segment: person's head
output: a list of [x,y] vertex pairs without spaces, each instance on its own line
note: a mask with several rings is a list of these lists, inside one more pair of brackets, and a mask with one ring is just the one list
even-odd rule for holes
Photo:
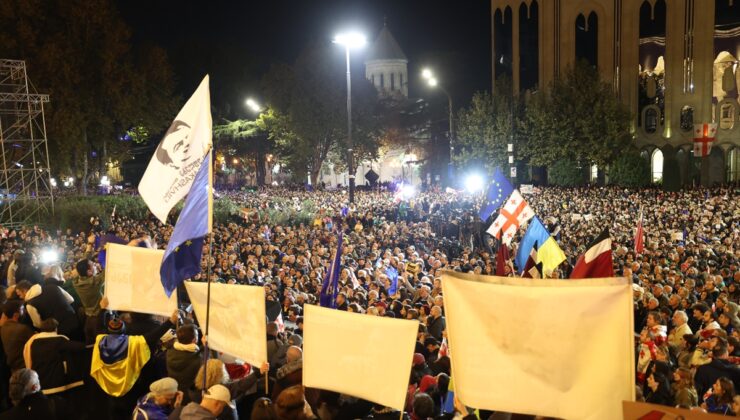
[[[206,389],[207,389],[214,385],[227,383],[229,379],[228,373],[224,364],[221,360],[209,358],[205,371],[206,379]],[[195,384],[198,389],[202,389],[203,383],[204,366],[202,364],[196,376]]]
[[649,327],[653,327],[661,324],[662,317],[661,317],[660,313],[655,311],[652,311],[648,313],[646,320],[646,325]]
[[38,374],[32,369],[23,368],[16,371],[11,375],[9,383],[9,395],[14,404],[16,405],[27,396],[41,391],[41,386],[39,380]]
[[54,279],[59,281],[64,282],[64,273],[62,269],[59,265],[55,264],[46,268],[43,274],[45,279]]
[[96,266],[88,259],[84,259],[79,261],[76,265],[76,270],[79,276],[84,277],[88,277],[96,275]]
[[722,403],[731,403],[735,395],[734,384],[729,378],[725,377],[719,377],[713,385],[713,395],[716,395],[717,402]]
[[435,407],[433,399],[426,393],[420,392],[414,396],[413,403],[413,412],[416,417],[425,419],[430,417],[434,417],[435,413]]
[[435,305],[431,308],[431,312],[430,313],[435,319],[440,317],[442,315],[442,311],[440,307]]
[[150,389],[149,398],[153,399],[155,404],[161,406],[170,406],[174,404],[174,401],[177,395],[178,388],[178,384],[176,380],[170,377],[166,377],[153,382],[152,383],[149,388]]
[[277,418],[281,420],[302,420],[310,418],[307,414],[310,413],[310,407],[305,399],[305,392],[303,386],[299,385],[295,385],[284,390],[278,395],[274,405]]
[[12,319],[18,321],[23,314],[23,305],[20,301],[14,300],[13,301],[9,301],[4,305],[3,309],[3,313],[8,319]]
[[740,395],[736,395],[733,397],[732,410],[735,413],[740,413]]
[[47,318],[40,323],[39,329],[41,332],[52,333],[56,333],[58,328],[59,324],[57,320],[53,318]]
[[673,324],[674,326],[678,327],[684,324],[688,321],[688,317],[685,311],[683,311],[679,310],[674,313],[672,318]]
[[28,281],[26,280],[22,280],[16,284],[15,291],[17,296],[21,299],[25,299],[26,295],[33,285]]
[[251,415],[249,418],[253,420],[277,420],[277,415],[274,407],[272,401],[268,398],[262,398],[258,399],[253,405]]
[[693,387],[694,380],[694,376],[691,370],[684,367],[679,367],[673,374],[673,379],[676,383],[679,388],[688,388]]
[[182,121],[176,120],[168,130],[163,139],[158,146],[155,153],[157,160],[162,164],[171,167],[175,169],[179,169],[186,164],[191,158],[189,147],[190,145],[188,140],[191,129],[189,125]]
[[289,363],[302,359],[302,352],[301,348],[293,345],[289,347],[286,353],[286,359],[287,363]]
[[197,343],[198,339],[198,333],[197,329],[194,324],[184,324],[177,328],[176,334],[177,340],[180,344],[188,345],[187,344]]
[[712,349],[712,354],[714,358],[721,359],[725,359],[729,356],[728,349],[728,344],[726,339],[719,337],[714,338],[716,341]]
[[716,320],[716,316],[714,312],[710,310],[706,310],[704,313],[703,319],[706,324],[711,323],[711,322]]
[[214,416],[219,416],[223,411],[226,406],[231,404],[231,395],[229,389],[219,383],[208,388],[207,392],[204,394],[200,405],[207,410]]

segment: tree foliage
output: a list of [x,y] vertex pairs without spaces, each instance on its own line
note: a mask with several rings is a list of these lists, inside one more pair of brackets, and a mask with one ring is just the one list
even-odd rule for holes
[[579,62],[552,83],[547,92],[539,92],[531,97],[517,127],[516,146],[519,154],[531,164],[537,166],[547,166],[559,161],[567,160],[583,164],[596,164],[602,167],[614,161],[632,143],[629,131],[629,114],[627,109],[614,95],[610,85],[601,81],[597,72],[585,62]]
[[[264,123],[288,167],[298,177],[310,170],[312,182],[316,182],[322,165],[332,153],[343,158],[346,156],[347,142],[346,83],[343,57],[334,46],[311,46],[302,52],[293,65],[275,65],[263,79],[263,88],[273,113],[265,118]],[[352,79],[352,111],[354,155],[356,161],[376,158],[381,125],[378,116],[379,103],[377,93],[371,83],[360,76]]]
[[650,184],[650,164],[643,158],[639,154],[636,150],[630,150],[617,158],[610,166],[608,171],[609,179],[608,183],[628,187],[643,187]]
[[510,84],[508,80],[502,79],[498,81],[493,95],[487,92],[478,92],[474,94],[470,106],[459,111],[457,119],[456,150],[454,161],[460,167],[476,166],[485,168],[491,175],[496,167],[504,167],[508,165],[507,154],[507,145],[510,141],[512,128],[512,102]]
[[548,182],[555,185],[562,186],[579,186],[585,183],[583,168],[578,165],[577,163],[567,159],[562,159],[553,163],[548,169]]
[[50,154],[54,157],[53,172],[73,175],[83,180],[78,184],[85,190],[90,173],[96,169],[103,172],[107,162],[126,159],[130,139],[142,141],[140,133],[160,133],[171,119],[177,107],[173,92],[173,75],[163,49],[148,46],[134,51],[130,45],[130,31],[118,14],[111,0],[7,0],[0,3],[0,57],[26,60],[29,75],[39,92],[51,94],[51,101],[46,114]]
[[213,129],[214,138],[218,141],[214,142],[217,153],[221,153],[227,156],[233,156],[242,158],[245,162],[249,162],[254,169],[256,175],[258,187],[264,185],[265,181],[265,159],[267,154],[271,151],[272,143],[269,139],[267,133],[264,129],[264,125],[258,120],[237,120],[235,121],[227,121],[223,124],[214,126]]

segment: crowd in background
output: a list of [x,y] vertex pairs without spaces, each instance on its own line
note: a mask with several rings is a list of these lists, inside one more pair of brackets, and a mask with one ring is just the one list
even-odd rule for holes
[[[192,280],[205,281],[210,258],[211,281],[265,286],[269,306],[280,307],[282,322],[271,316],[267,326],[268,364],[256,367],[218,353],[203,367],[204,340],[191,312],[178,310],[168,320],[138,313],[110,314],[102,290],[106,278],[98,255],[111,236],[134,246],[165,247],[173,228],[153,219],[133,220],[118,216],[108,227],[93,218],[89,230],[52,232],[33,227],[2,232],[0,280],[6,286],[1,321],[0,418],[204,419],[208,418],[299,419],[401,418],[401,412],[353,397],[302,387],[302,312],[305,304],[317,304],[321,285],[337,245],[338,231],[344,231],[337,310],[420,321],[404,418],[419,419],[474,415],[449,395],[450,361],[446,341],[445,311],[441,285],[442,269],[494,275],[498,242],[484,233],[487,225],[476,217],[479,201],[463,193],[427,192],[402,197],[388,192],[359,192],[351,206],[344,192],[272,190],[254,192],[223,192],[245,209],[242,219],[214,227],[212,249],[204,251],[202,272]],[[615,275],[632,278],[634,292],[636,384],[639,398],[658,404],[694,408],[727,415],[740,412],[740,352],[738,306],[740,295],[740,207],[735,189],[719,188],[668,193],[657,189],[628,190],[611,187],[573,189],[543,188],[524,196],[569,257],[550,277],[566,279],[576,260],[606,226],[611,231]],[[316,210],[311,222],[274,224],[263,210],[286,204],[297,208],[309,201]],[[145,347],[152,357],[139,366],[140,375],[121,385],[97,368],[119,361],[134,364]],[[93,350],[126,334],[129,352],[115,360],[107,347],[96,356]],[[635,223],[642,212],[646,239],[643,253],[634,252]],[[184,308],[188,296],[179,290]],[[480,412],[481,419],[493,414]]]

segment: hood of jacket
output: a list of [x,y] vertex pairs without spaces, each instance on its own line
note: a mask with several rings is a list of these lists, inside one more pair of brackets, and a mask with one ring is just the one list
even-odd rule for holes
[[285,365],[278,369],[277,374],[277,379],[281,379],[301,369],[302,369],[302,358],[289,363]]

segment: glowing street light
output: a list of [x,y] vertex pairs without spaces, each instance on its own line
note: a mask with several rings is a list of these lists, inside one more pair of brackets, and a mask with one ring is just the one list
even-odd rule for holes
[[474,194],[483,191],[484,187],[484,181],[480,174],[471,174],[466,178],[465,182],[465,186],[469,193]]
[[430,69],[428,69],[426,68],[422,70],[422,77],[427,80],[432,78],[433,76],[433,74]]
[[349,32],[347,33],[339,34],[334,38],[333,42],[345,47],[346,57],[347,93],[347,157],[349,180],[349,202],[354,204],[355,176],[355,170],[353,160],[352,118],[351,117],[351,83],[350,60],[350,49],[355,48],[359,48],[365,45],[366,41],[365,36],[357,32]]
[[262,108],[254,99],[250,98],[248,98],[245,103],[253,112],[258,113],[262,110]]

